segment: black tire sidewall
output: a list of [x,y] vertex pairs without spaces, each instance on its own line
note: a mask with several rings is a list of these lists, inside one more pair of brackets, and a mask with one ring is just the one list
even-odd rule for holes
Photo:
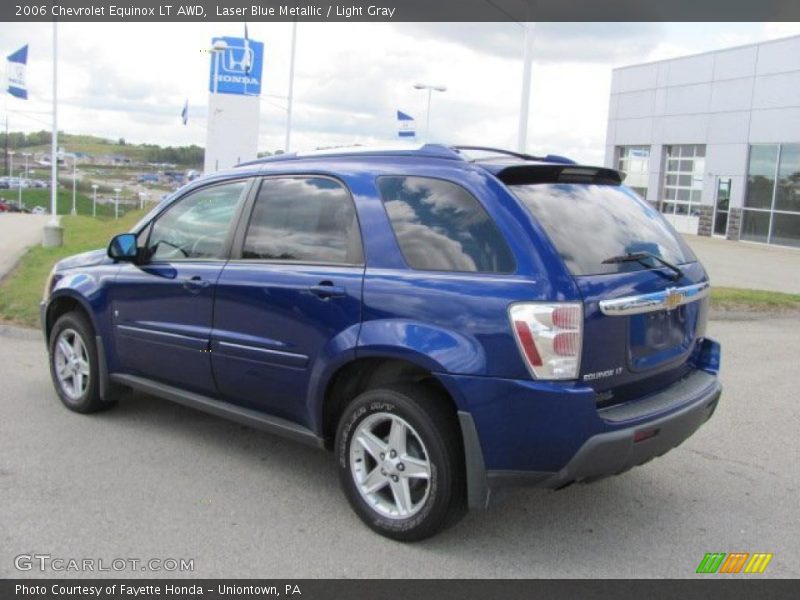
[[[96,345],[91,327],[83,316],[72,311],[60,317],[56,322],[51,330],[49,342],[49,363],[52,380],[57,393],[64,405],[71,410],[82,413],[91,412],[99,409],[101,404],[99,396],[99,374]],[[72,400],[64,393],[57,376],[54,362],[55,352],[55,346],[59,336],[65,329],[73,329],[80,335],[87,351],[90,369],[89,383],[85,392],[78,400]]]
[[[453,464],[453,448],[447,448],[448,440],[436,418],[426,411],[423,404],[415,401],[413,392],[391,388],[382,388],[365,392],[356,398],[344,411],[337,430],[335,447],[336,459],[342,487],[352,507],[365,524],[382,535],[402,541],[415,541],[432,535],[442,527],[447,518],[454,492],[453,477],[457,465]],[[351,474],[349,454],[353,436],[358,424],[370,415],[383,412],[396,415],[407,421],[416,431],[425,446],[431,470],[430,487],[425,504],[419,512],[407,519],[392,519],[382,515],[371,508],[361,495]]]

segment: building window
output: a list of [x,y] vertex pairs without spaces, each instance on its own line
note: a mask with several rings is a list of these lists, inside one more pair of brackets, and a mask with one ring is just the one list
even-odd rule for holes
[[750,146],[747,188],[747,193],[744,203],[740,239],[750,241],[800,247],[800,144],[760,144]]
[[617,169],[626,173],[625,184],[632,189],[643,198],[647,198],[647,192],[649,172],[650,146],[619,146],[616,148],[617,162]]
[[665,147],[665,168],[663,201],[661,205],[661,211],[666,214],[689,216],[698,216],[701,202],[705,171],[705,159],[706,149],[705,145],[670,145]]

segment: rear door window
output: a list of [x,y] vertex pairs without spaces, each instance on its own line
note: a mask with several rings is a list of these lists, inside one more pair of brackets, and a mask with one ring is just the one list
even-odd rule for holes
[[646,269],[640,262],[604,264],[604,260],[612,257],[639,252],[649,252],[675,264],[694,262],[696,258],[688,246],[656,210],[650,207],[631,190],[623,186],[596,184],[554,183],[548,184],[509,185],[510,190],[520,199],[541,225],[573,275],[603,274]]
[[511,252],[493,221],[475,197],[459,185],[439,179],[410,176],[385,176],[378,179],[378,186],[388,215],[403,256],[411,268],[421,270],[467,272],[510,273],[516,268]]

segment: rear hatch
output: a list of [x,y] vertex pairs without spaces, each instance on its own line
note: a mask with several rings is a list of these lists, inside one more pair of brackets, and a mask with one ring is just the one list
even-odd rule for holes
[[556,249],[571,273],[584,301],[583,343],[579,378],[597,391],[599,405],[606,406],[645,396],[684,376],[691,368],[689,359],[698,339],[704,335],[708,303],[708,280],[704,269],[684,241],[658,212],[621,183],[619,174],[612,170],[564,165],[541,170],[533,178],[516,168],[499,175],[530,212]]

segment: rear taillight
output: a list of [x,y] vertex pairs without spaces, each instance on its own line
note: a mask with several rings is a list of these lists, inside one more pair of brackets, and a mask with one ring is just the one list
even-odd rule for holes
[[583,312],[581,303],[520,303],[510,306],[509,313],[512,327],[516,340],[527,366],[536,379],[553,380],[573,379],[578,378],[582,345]]

